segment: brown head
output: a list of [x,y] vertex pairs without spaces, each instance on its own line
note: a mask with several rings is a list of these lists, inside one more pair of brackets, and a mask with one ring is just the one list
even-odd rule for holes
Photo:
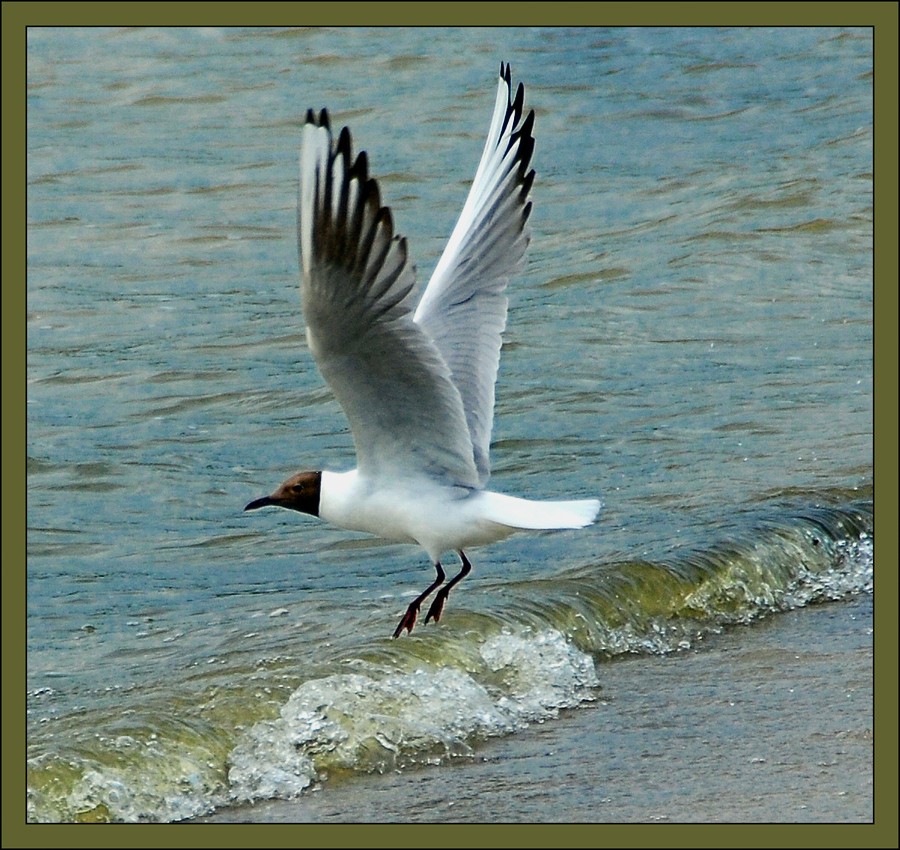
[[285,481],[271,495],[257,499],[246,505],[244,511],[253,510],[267,506],[276,506],[294,510],[315,516],[319,516],[319,508],[321,484],[321,471],[298,473]]

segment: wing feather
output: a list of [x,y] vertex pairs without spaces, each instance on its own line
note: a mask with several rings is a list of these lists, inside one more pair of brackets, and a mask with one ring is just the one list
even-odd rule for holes
[[309,344],[319,369],[350,421],[360,474],[372,478],[427,474],[449,484],[477,488],[479,479],[461,397],[437,346],[413,317],[409,297],[415,281],[414,269],[408,259],[406,239],[395,235],[391,211],[382,205],[377,182],[368,176],[368,162],[364,151],[353,161],[350,133],[345,127],[334,143],[325,109],[317,116],[310,110],[304,128],[300,170],[299,239],[303,273],[301,291]]
[[513,97],[510,66],[501,64],[497,97],[488,136],[467,200],[415,313],[415,320],[436,344],[461,395],[480,483],[484,487],[490,475],[489,449],[493,422],[495,387],[508,304],[504,291],[511,276],[520,269],[529,240],[528,221],[531,209],[530,194],[535,172],[529,169],[534,150],[534,111],[523,118],[524,88],[520,83]]

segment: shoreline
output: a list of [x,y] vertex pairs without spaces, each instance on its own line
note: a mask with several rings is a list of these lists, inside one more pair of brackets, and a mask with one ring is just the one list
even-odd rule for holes
[[218,823],[729,823],[753,824],[873,823],[873,596],[857,596],[841,601],[808,606],[710,636],[698,648],[665,656],[629,657],[597,666],[601,684],[596,701],[519,733],[485,742],[471,758],[384,775],[363,775],[347,778],[291,801],[267,801],[251,806],[222,810],[193,822]]

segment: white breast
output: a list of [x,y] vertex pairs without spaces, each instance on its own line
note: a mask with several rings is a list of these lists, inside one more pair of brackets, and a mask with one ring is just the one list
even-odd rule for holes
[[490,543],[504,538],[513,532],[513,528],[488,520],[481,509],[484,493],[440,486],[424,478],[399,484],[394,482],[386,487],[376,487],[353,470],[345,473],[323,472],[320,502],[320,516],[327,521],[346,529],[364,532],[395,542],[417,542],[425,549],[432,561],[438,560],[444,552]]

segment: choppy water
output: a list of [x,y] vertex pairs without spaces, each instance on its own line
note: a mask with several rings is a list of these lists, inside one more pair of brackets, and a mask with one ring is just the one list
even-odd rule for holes
[[[836,29],[88,30],[35,29],[28,41],[28,817],[33,820],[177,820],[236,804],[307,793],[346,776],[465,760],[484,740],[520,735],[566,708],[596,703],[608,660],[627,654],[648,660],[698,645],[704,636],[806,605],[872,592],[872,43],[869,31]],[[352,466],[352,445],[341,414],[313,367],[302,336],[294,229],[298,132],[307,107],[325,106],[353,131],[426,279],[459,212],[484,141],[500,60],[509,60],[537,114],[533,238],[526,270],[511,286],[511,311],[498,388],[493,487],[532,497],[601,496],[605,511],[590,531],[515,538],[474,553],[475,571],[452,596],[442,623],[395,642],[387,639],[409,599],[432,578],[426,559],[411,547],[381,545],[284,512],[245,516],[241,508],[297,468]]]

